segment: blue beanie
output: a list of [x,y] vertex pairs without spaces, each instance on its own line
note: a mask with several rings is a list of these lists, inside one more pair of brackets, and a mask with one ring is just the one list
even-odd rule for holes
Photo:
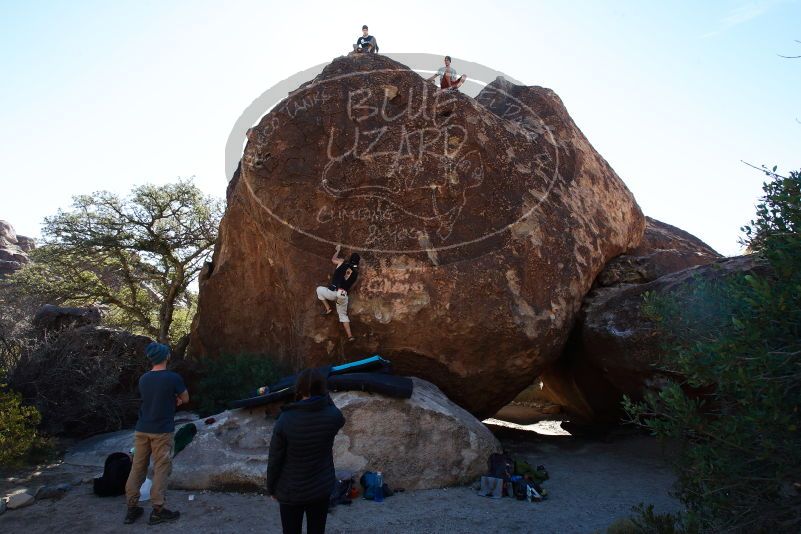
[[151,342],[146,348],[146,355],[152,364],[155,365],[159,364],[166,360],[170,354],[170,350],[168,346],[157,342]]

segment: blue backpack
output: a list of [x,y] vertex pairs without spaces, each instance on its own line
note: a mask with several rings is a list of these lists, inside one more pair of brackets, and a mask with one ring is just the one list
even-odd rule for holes
[[[376,472],[366,471],[360,478],[360,484],[362,487],[362,495],[364,499],[374,500],[375,496],[375,490],[378,484],[378,478]],[[393,495],[393,493],[385,482],[382,486],[383,488],[383,496],[386,497]]]

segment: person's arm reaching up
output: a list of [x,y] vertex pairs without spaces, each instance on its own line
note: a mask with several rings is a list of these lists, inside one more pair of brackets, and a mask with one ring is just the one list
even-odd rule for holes
[[344,260],[338,257],[341,247],[341,245],[337,245],[335,249],[335,252],[331,260],[334,264],[338,266],[344,262]]

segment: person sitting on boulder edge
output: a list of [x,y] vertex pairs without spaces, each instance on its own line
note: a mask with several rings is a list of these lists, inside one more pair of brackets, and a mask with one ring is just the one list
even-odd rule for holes
[[451,56],[445,56],[444,61],[445,66],[441,68],[426,81],[433,81],[438,75],[440,78],[440,86],[441,90],[452,88],[457,89],[467,80],[466,75],[461,75],[460,77],[453,67],[451,67]]
[[153,368],[140,377],[138,385],[141,401],[138,421],[135,427],[133,464],[125,488],[127,504],[127,512],[123,523],[130,524],[143,514],[143,508],[139,507],[140,489],[146,478],[151,457],[153,461],[154,472],[150,494],[153,508],[149,518],[149,525],[177,520],[181,514],[177,511],[171,511],[164,507],[167,481],[171,471],[173,443],[174,421],[176,407],[189,402],[188,391],[181,376],[174,372],[166,369],[170,354],[169,346],[152,341],[146,348],[146,354]]
[[354,52],[361,53],[365,52],[370,53],[378,53],[378,47],[375,37],[368,35],[368,25],[363,25],[362,29],[363,35],[358,38],[356,44],[353,45]]
[[338,257],[341,247],[337,245],[332,261],[337,266],[332,276],[331,284],[327,286],[318,286],[316,290],[317,298],[323,303],[325,310],[321,315],[328,315],[332,310],[328,301],[335,302],[338,315],[348,337],[348,341],[354,341],[350,326],[350,322],[347,314],[348,300],[348,293],[358,277],[358,265],[360,261],[360,255],[354,252],[347,261]]

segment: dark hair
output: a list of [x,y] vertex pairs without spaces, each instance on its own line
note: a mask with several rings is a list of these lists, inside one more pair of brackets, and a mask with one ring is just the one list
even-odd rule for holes
[[452,61],[450,56],[445,56],[445,58],[444,59],[448,61]]
[[362,28],[362,30],[367,30],[368,28],[368,26],[367,25],[363,25]]
[[352,253],[348,261],[349,263],[357,266],[359,264],[360,260],[360,255],[357,253]]
[[327,392],[327,380],[321,371],[315,368],[307,368],[297,376],[295,384],[295,400],[300,400],[306,397],[325,395]]

